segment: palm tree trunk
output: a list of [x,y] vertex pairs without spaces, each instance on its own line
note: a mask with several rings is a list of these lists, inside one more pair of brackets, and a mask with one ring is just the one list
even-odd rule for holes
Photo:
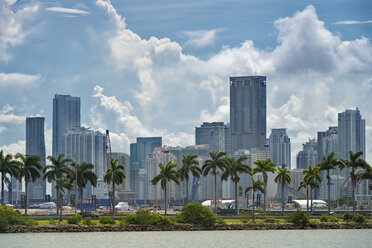
[[355,207],[356,209],[355,202],[355,195],[356,181],[352,179],[352,199],[353,209],[353,213],[355,213]]
[[330,186],[331,184],[330,179],[329,170],[327,170],[328,186],[328,214],[330,214],[331,210],[331,201],[330,190]]
[[253,208],[252,215],[253,223],[255,220],[255,193],[253,190],[252,200],[253,204]]
[[307,215],[309,215],[309,190],[307,185],[306,189],[306,193],[307,205]]
[[56,198],[56,207],[57,207],[56,211],[57,217],[59,214],[59,191],[60,190],[56,189],[56,195],[57,193]]
[[189,204],[188,203],[189,188],[188,185],[188,179],[186,179],[186,200],[185,205]]
[[80,187],[80,206],[81,210],[80,208],[81,212],[80,210],[81,214],[83,214],[83,189],[84,188]]
[[313,189],[311,186],[310,190],[311,204],[311,214],[313,214]]
[[264,217],[266,217],[266,210],[267,198],[266,200],[267,192],[267,182],[265,182],[264,188],[265,186],[264,199]]
[[25,179],[25,215],[27,215],[28,198],[28,180]]
[[282,213],[284,216],[284,180],[282,177]]
[[1,180],[1,205],[4,205],[5,201],[4,200],[4,191],[5,193],[4,184],[4,173],[2,173]]
[[239,215],[239,211],[238,198],[238,191],[237,193],[238,189],[238,184],[239,183],[235,182],[235,209],[236,215]]
[[216,216],[217,214],[217,175],[214,175],[214,183],[215,187],[214,198],[214,205],[215,209],[214,209]]
[[113,190],[112,199],[113,213],[114,217],[115,215],[116,210],[115,207],[115,184],[113,180]]
[[168,215],[167,214],[167,185],[165,184],[164,192],[165,206],[165,212],[164,216]]
[[62,221],[62,204],[63,206],[62,199],[62,195],[63,194],[59,193],[59,200],[60,210],[59,208],[60,214],[60,221]]

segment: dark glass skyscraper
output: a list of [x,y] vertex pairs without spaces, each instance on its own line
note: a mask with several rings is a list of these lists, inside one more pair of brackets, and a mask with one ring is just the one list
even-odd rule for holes
[[68,130],[75,127],[80,127],[80,97],[72,97],[69,95],[58,95],[56,94],[53,100],[53,140],[52,153],[55,158],[62,153],[63,147],[63,136],[66,132]]
[[[41,160],[41,165],[45,168],[46,160],[45,144],[44,129],[44,124],[45,120],[44,117],[26,117],[26,155],[36,155],[40,156]],[[37,181],[29,183],[29,199],[44,199],[44,195],[46,194],[46,182],[40,177]]]
[[230,77],[230,117],[231,139],[231,152],[233,153],[239,149],[249,149],[254,148],[263,149],[266,142],[266,76],[243,76],[241,77]]

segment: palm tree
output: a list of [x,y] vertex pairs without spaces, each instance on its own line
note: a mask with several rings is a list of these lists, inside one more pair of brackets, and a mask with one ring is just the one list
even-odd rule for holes
[[200,175],[202,172],[199,166],[199,161],[197,160],[198,156],[194,154],[190,154],[186,156],[183,153],[183,157],[182,161],[183,165],[180,169],[179,172],[181,181],[185,180],[186,182],[186,196],[185,205],[188,203],[189,187],[188,188],[189,182],[189,173],[191,172],[193,176],[193,177],[200,178]]
[[291,183],[291,178],[289,174],[291,172],[286,168],[282,168],[278,167],[278,173],[275,179],[273,180],[277,183],[281,183],[282,203],[282,212],[284,215],[284,187],[286,183],[289,184]]
[[10,181],[8,177],[6,175],[14,176],[18,177],[19,169],[19,167],[17,161],[13,160],[11,154],[4,155],[4,153],[2,149],[0,152],[0,163],[1,183],[1,205],[5,204],[4,198],[4,194],[5,190],[4,183],[9,183]]
[[296,190],[299,191],[302,189],[300,188],[305,188],[306,190],[306,204],[307,202],[306,208],[307,206],[306,211],[307,215],[309,215],[309,187],[308,178],[304,178],[303,181],[300,182],[300,185],[298,189]]
[[321,161],[318,166],[320,167],[320,171],[325,170],[327,171],[326,177],[328,182],[328,214],[330,214],[331,208],[331,203],[330,205],[331,198],[330,193],[331,183],[330,170],[336,169],[337,165],[339,164],[339,160],[338,160],[334,158],[335,154],[336,153],[332,152],[327,157],[323,157]]
[[62,221],[62,205],[63,207],[62,200],[62,192],[64,192],[64,189],[71,190],[73,187],[69,179],[67,178],[58,178],[54,181],[56,181],[56,185],[55,187],[56,191],[60,194],[59,200],[60,201],[56,204],[59,205],[60,211],[59,210],[60,217],[60,221]]
[[203,176],[207,176],[210,171],[214,178],[214,209],[216,215],[217,213],[217,175],[220,169],[222,172],[225,168],[226,166],[226,162],[225,155],[228,153],[216,151],[218,152],[211,151],[209,154],[211,159],[205,161],[205,162],[202,168],[203,174]]
[[37,179],[41,177],[40,173],[43,169],[41,164],[40,163],[41,159],[40,156],[35,155],[25,156],[19,153],[18,152],[14,158],[19,159],[18,163],[20,168],[18,177],[20,181],[24,178],[25,184],[25,213],[27,216],[28,196],[28,186],[29,182],[33,182]]
[[115,216],[115,185],[119,185],[123,183],[126,178],[126,176],[124,173],[125,168],[123,164],[118,164],[118,160],[116,159],[112,159],[111,157],[110,162],[111,167],[107,169],[103,179],[108,184],[112,183],[111,206],[112,204],[113,213]]
[[[81,213],[83,213],[83,200],[84,196],[83,191],[89,181],[94,188],[97,184],[97,177],[93,170],[94,169],[94,165],[90,163],[83,162],[82,164],[74,163],[71,164],[73,168],[75,168],[74,174],[72,178],[71,182],[74,182],[76,179],[76,184],[79,188],[80,198],[80,203]],[[75,200],[76,198],[76,193],[75,195]]]
[[270,160],[271,159],[263,160],[259,159],[253,162],[256,166],[253,170],[254,174],[255,173],[259,172],[262,173],[264,181],[264,192],[265,190],[264,197],[264,215],[266,218],[266,214],[267,196],[267,188],[268,176],[268,172],[274,173],[276,170],[275,166],[277,165]]
[[354,153],[353,151],[349,151],[349,160],[340,160],[339,168],[342,169],[347,168],[350,172],[350,176],[352,183],[352,191],[353,211],[354,214],[355,210],[355,192],[356,184],[358,180],[357,171],[360,168],[365,169],[369,167],[368,163],[363,159],[359,157],[363,155],[363,151],[359,151]]
[[[372,167],[370,166],[369,166],[365,168],[365,171],[359,174],[358,173],[359,180],[372,180]],[[372,184],[369,185],[370,190],[372,190]]]
[[251,168],[247,165],[243,163],[243,162],[247,160],[248,158],[244,156],[242,156],[237,159],[234,157],[230,158],[226,158],[227,163],[226,166],[225,170],[222,175],[221,179],[224,180],[228,180],[229,176],[234,183],[235,187],[235,207],[236,215],[240,214],[239,213],[238,194],[238,184],[240,180],[240,173],[249,173],[251,172]]
[[160,180],[161,186],[161,187],[164,191],[165,205],[165,217],[167,214],[167,183],[171,181],[173,181],[177,184],[179,184],[180,183],[179,178],[179,172],[175,169],[177,166],[177,164],[173,163],[174,162],[170,160],[165,166],[161,163],[159,163],[160,173],[151,180],[151,184],[156,185]]
[[319,184],[322,180],[322,178],[319,173],[320,168],[317,166],[311,167],[313,166],[309,165],[308,169],[303,170],[303,174],[305,175],[306,181],[308,185],[308,188],[310,185],[310,190],[311,208],[311,212],[313,212],[313,191],[315,188],[319,188],[320,185]]
[[255,219],[255,193],[258,191],[262,192],[260,193],[265,193],[265,191],[263,187],[265,184],[265,183],[259,180],[256,181],[253,176],[254,175],[251,175],[251,179],[252,185],[247,187],[246,186],[245,193],[246,194],[251,190],[253,191],[252,198],[253,209],[253,213],[252,218],[254,222]]
[[[51,161],[52,165],[48,165],[44,168],[43,172],[44,174],[43,178],[47,180],[50,183],[57,180],[57,178],[63,178],[72,174],[72,170],[69,168],[68,164],[74,161],[73,160],[68,158],[66,159],[64,158],[64,154],[58,154],[60,155],[56,158],[52,157],[53,156],[48,156],[48,160]],[[57,215],[59,212],[60,193],[58,190],[57,193]]]

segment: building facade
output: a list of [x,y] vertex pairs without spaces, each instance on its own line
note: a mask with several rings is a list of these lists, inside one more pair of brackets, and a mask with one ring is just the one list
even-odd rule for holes
[[266,142],[266,76],[246,76],[242,77],[230,77],[230,117],[231,139],[231,154],[240,149],[246,149],[250,150],[252,148],[262,149]]
[[195,144],[198,145],[208,144],[211,151],[225,151],[225,131],[226,127],[223,122],[213,122],[211,123],[207,122],[203,122],[203,123],[200,127],[196,127],[195,130]]
[[282,168],[287,168],[289,171],[291,168],[291,148],[290,139],[288,136],[285,128],[281,128],[279,129],[272,129],[272,131],[269,138],[270,156],[271,159],[273,163]]
[[309,165],[316,166],[318,162],[318,147],[316,139],[310,139],[309,141],[303,144],[303,150],[298,153],[296,159],[297,170],[298,169],[307,169]]

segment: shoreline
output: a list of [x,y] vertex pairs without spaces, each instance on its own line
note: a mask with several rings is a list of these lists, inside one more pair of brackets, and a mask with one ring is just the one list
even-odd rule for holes
[[362,223],[356,223],[340,222],[338,223],[309,223],[305,225],[297,225],[290,223],[250,223],[228,224],[217,224],[212,227],[208,227],[184,224],[185,225],[162,225],[154,226],[126,225],[70,225],[47,225],[25,226],[9,226],[0,231],[0,233],[39,233],[62,232],[131,232],[154,231],[196,231],[217,230],[215,231],[224,230],[298,230],[330,229],[372,229],[372,222]]

